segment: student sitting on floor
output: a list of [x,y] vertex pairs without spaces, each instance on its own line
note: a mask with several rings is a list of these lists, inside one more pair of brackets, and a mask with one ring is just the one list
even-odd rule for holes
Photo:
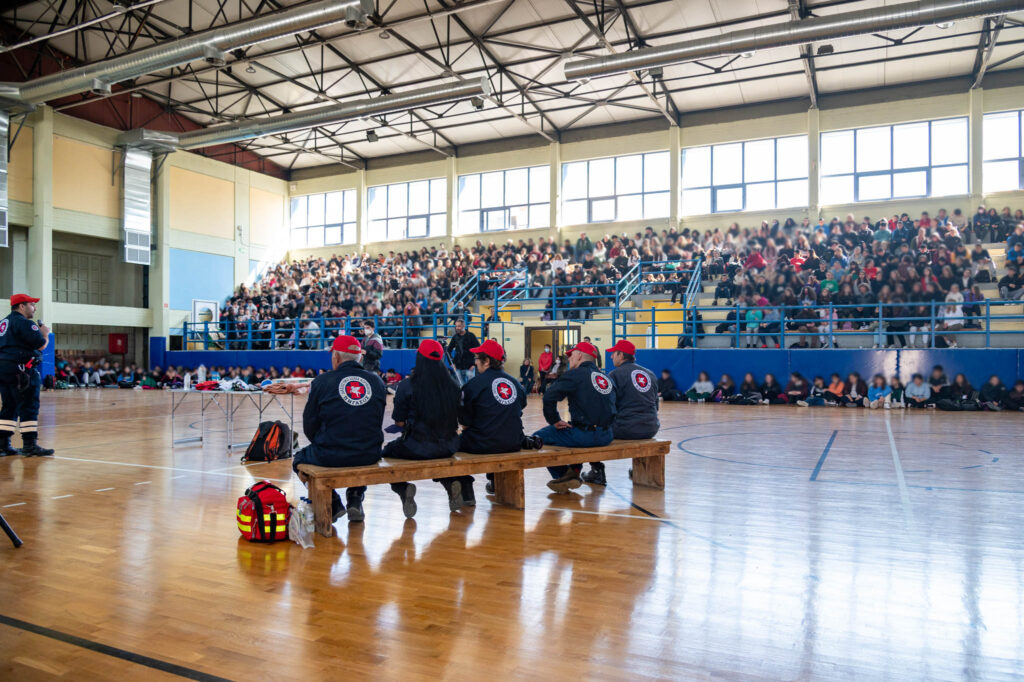
[[949,386],[949,382],[942,365],[934,365],[928,382],[932,390],[931,399],[937,402],[940,398],[946,398],[950,397]]
[[841,401],[844,406],[849,407],[861,407],[864,399],[867,395],[867,387],[865,383],[857,372],[853,372],[848,375],[846,386],[846,391]]
[[908,407],[919,408],[934,407],[935,403],[932,399],[932,388],[925,382],[921,374],[916,373],[912,375],[911,382],[906,386],[905,393],[905,399]]
[[738,405],[748,405],[761,404],[763,396],[753,375],[748,372],[744,376],[738,392],[728,398],[727,403]]
[[825,405],[825,394],[826,388],[824,383],[824,379],[820,376],[815,376],[812,384],[809,388],[807,396],[803,399],[796,401],[796,404],[803,407],[814,406],[821,406]]
[[1000,411],[1008,391],[997,375],[992,375],[986,383],[979,391],[979,400],[984,408],[993,411]]
[[760,386],[759,390],[762,395],[762,404],[766,405],[771,404],[786,404],[788,400],[781,386],[772,373],[766,373],[764,382]]
[[714,391],[714,387],[707,372],[701,371],[696,379],[686,393],[686,397],[689,402],[700,402],[709,399]]
[[893,375],[890,380],[889,386],[891,391],[890,400],[891,407],[901,409],[906,407],[905,398],[905,387],[897,375]]
[[875,374],[872,379],[871,385],[868,389],[867,397],[864,398],[863,404],[871,409],[876,409],[882,407],[889,410],[892,391],[886,382],[884,376],[880,374]]
[[727,402],[729,398],[736,393],[736,386],[731,376],[727,374],[723,374],[712,395],[713,402]]
[[805,399],[809,394],[809,386],[805,378],[798,372],[792,372],[785,390],[785,397],[790,404],[797,404]]
[[838,373],[832,373],[830,377],[830,382],[826,390],[823,395],[826,405],[839,405],[843,403],[843,398],[845,394],[845,383]]
[[1013,388],[1007,394],[1003,401],[1002,405],[1004,409],[1024,412],[1024,380],[1019,379],[1015,381]]
[[947,388],[947,393],[949,397],[940,399],[935,403],[939,409],[947,411],[975,411],[981,408],[978,399],[978,393],[971,385],[963,373],[956,375],[953,382]]
[[686,398],[678,389],[675,381],[669,369],[662,369],[661,377],[658,381],[658,393],[662,400],[669,401],[682,401]]

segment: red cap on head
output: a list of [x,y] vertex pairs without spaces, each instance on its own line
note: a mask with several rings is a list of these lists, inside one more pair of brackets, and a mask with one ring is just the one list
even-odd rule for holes
[[26,294],[14,294],[10,299],[10,305],[13,307],[19,305],[23,303],[30,302],[34,303],[39,302],[40,298],[34,298]]
[[421,341],[418,347],[418,354],[432,360],[439,361],[443,358],[444,354],[442,345],[438,341],[431,339],[426,339]]
[[596,359],[599,357],[599,353],[595,346],[587,342],[580,342],[571,348],[569,352],[579,351]]
[[340,335],[333,341],[331,349],[333,351],[351,354],[361,354],[365,353],[361,346],[360,342],[354,337],[350,335]]
[[487,339],[479,347],[471,348],[469,352],[476,353],[482,353],[500,362],[504,360],[505,352],[502,346],[492,339]]
[[620,339],[615,345],[608,349],[609,352],[621,352],[630,355],[635,355],[636,349],[634,344],[625,339]]

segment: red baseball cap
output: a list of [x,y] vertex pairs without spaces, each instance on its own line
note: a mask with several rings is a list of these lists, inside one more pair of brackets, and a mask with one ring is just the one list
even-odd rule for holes
[[479,347],[471,348],[469,352],[476,353],[482,353],[500,362],[505,358],[505,351],[501,345],[492,339],[486,339]]
[[40,299],[31,297],[26,294],[16,294],[10,298],[10,305],[13,307],[19,305],[23,303],[30,302],[35,303],[40,301]]
[[636,349],[634,344],[625,339],[620,339],[615,345],[608,349],[608,352],[621,352],[628,355],[635,355]]
[[340,335],[333,341],[331,349],[333,351],[351,354],[361,354],[365,353],[361,346],[360,342],[354,337],[350,335]]
[[578,351],[591,356],[596,359],[599,357],[599,353],[595,346],[587,342],[580,342],[571,348],[569,352]]
[[439,361],[443,358],[444,354],[443,347],[438,341],[431,339],[426,339],[421,341],[418,347],[418,354],[432,360]]

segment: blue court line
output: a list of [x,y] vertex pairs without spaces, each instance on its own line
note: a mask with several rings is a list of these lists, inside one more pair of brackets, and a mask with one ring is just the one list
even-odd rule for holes
[[[703,454],[687,449],[683,444],[693,440],[727,436],[742,436],[747,435],[763,437],[779,436],[784,438],[796,435],[807,435],[816,436],[821,432],[791,432],[781,433],[759,432],[723,432],[718,433],[693,436],[676,443],[676,447],[683,452],[695,457],[734,464],[774,469],[796,471],[807,471],[807,467],[769,464],[737,460]],[[835,473],[857,473],[859,469],[840,469],[831,471]]]
[[834,430],[819,459],[810,477],[809,481],[816,481],[824,463],[837,435],[838,430]]
[[610,486],[605,486],[606,490],[642,513],[686,534],[702,540],[716,547],[733,551],[740,551],[739,548],[728,545],[708,536],[694,532],[680,526],[671,520],[660,516],[642,507],[631,500],[626,498],[623,494]]

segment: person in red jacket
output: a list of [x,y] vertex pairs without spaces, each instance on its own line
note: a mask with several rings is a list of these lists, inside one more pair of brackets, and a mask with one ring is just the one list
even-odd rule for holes
[[767,263],[764,258],[759,248],[750,253],[744,262],[744,269],[759,271],[763,270],[767,267]]
[[540,383],[538,389],[538,393],[543,394],[547,385],[547,377],[552,367],[554,360],[550,344],[545,344],[544,349],[539,358],[538,366],[538,370],[540,377]]

